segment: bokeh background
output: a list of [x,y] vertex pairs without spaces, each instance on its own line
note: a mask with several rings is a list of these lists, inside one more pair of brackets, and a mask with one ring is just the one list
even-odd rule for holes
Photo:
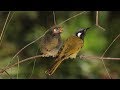
[[[10,18],[13,14],[13,16],[10,22],[5,29],[5,31],[2,43],[0,47],[0,67],[1,69],[5,67],[11,60],[14,55],[22,48],[26,45],[39,37],[44,34],[44,32],[52,26],[54,25],[53,15],[53,11],[17,11],[13,12],[13,10],[10,15]],[[74,35],[74,33],[80,28],[92,27],[91,28],[86,34],[84,46],[79,54],[81,55],[92,56],[97,56],[101,57],[101,56],[113,40],[120,32],[120,12],[118,11],[99,11],[99,24],[106,30],[104,31],[98,27],[95,26],[96,17],[96,13],[95,11],[92,11],[85,13],[74,18],[68,21],[61,25],[62,26],[64,31],[61,35],[64,42],[69,36]],[[19,68],[16,66],[6,71],[11,75],[12,78],[27,79],[104,79],[108,78],[107,72],[106,71],[101,60],[82,60],[78,58],[74,60],[67,60],[62,63],[55,73],[51,76],[46,75],[45,72],[52,64],[54,62],[55,58],[50,57],[48,58],[37,58],[37,61],[31,60],[20,64]],[[19,60],[21,60],[32,56],[36,56],[37,50],[39,55],[39,48],[38,46],[39,42],[36,42],[25,49],[19,54],[17,58],[16,58],[11,62],[13,63],[17,62],[19,56]],[[111,76],[116,79],[120,78],[120,61],[110,60],[105,61],[104,59],[106,65]],[[56,19],[57,24],[58,24],[75,15],[83,11],[55,11]],[[105,56],[108,57],[120,58],[120,39],[117,39],[114,43],[106,53]],[[1,33],[7,16],[9,12],[5,10],[5,12],[1,11],[0,14],[0,33]],[[10,77],[5,73],[1,73],[0,76],[1,79],[6,79]]]

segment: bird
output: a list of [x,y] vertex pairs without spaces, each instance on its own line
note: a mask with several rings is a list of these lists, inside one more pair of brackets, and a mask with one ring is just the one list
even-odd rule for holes
[[54,63],[51,67],[51,68],[44,72],[47,73],[45,74],[51,75],[55,72],[58,67],[63,61],[69,59],[67,58],[74,59],[75,59],[78,53],[84,45],[84,39],[86,32],[89,28],[83,28],[85,29],[82,28],[80,29],[72,36],[67,39],[64,43],[60,50],[59,50],[57,58],[56,58]]
[[40,54],[44,56],[42,57],[51,57],[49,56],[55,57],[57,54],[59,50],[62,45],[61,35],[60,35],[63,31],[62,27],[54,25],[53,27],[49,29],[47,33],[40,39],[39,44],[40,49],[41,53]]

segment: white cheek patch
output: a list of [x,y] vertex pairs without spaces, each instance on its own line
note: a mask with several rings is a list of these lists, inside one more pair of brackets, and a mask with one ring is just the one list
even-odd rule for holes
[[82,33],[78,33],[77,36],[80,37]]

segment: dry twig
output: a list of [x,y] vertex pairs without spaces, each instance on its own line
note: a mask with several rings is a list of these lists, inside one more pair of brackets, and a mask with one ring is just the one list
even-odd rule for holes
[[14,64],[8,66],[3,69],[1,69],[0,73],[2,73],[6,70],[11,68],[17,65],[30,60],[32,59],[35,60],[35,58],[44,57],[43,55],[38,55],[36,56],[30,57],[23,60],[19,61],[19,64],[18,62]]
[[[80,61],[81,59],[94,60],[98,59],[102,60],[100,59],[109,60],[113,60],[117,61],[120,60],[120,58],[116,58],[106,57],[100,58],[102,57],[90,56],[85,56],[81,55],[80,57]],[[19,65],[20,64],[24,62],[28,61],[32,59],[33,60],[37,60],[35,58],[45,57],[42,55],[38,55],[36,56],[30,57],[23,60],[19,61]],[[6,70],[11,68],[17,65],[18,65],[18,61],[17,63],[7,66],[9,67],[5,67],[5,68],[0,70],[0,73],[2,73]]]
[[99,11],[96,11],[96,26],[104,31],[105,31],[105,29],[99,25]]
[[112,78],[106,66],[103,58],[105,54],[108,50],[113,44],[120,36],[120,33],[111,43],[105,51],[101,57],[102,62],[108,75],[109,79],[113,79]]
[[6,26],[10,15],[11,11],[10,11],[7,16],[6,21],[5,19],[5,23],[3,27],[2,31],[0,35],[0,45],[1,47],[3,35],[5,31]]

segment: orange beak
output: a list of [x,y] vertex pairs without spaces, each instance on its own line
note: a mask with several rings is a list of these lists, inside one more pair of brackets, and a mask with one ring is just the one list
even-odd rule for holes
[[60,32],[63,32],[63,30],[61,26],[60,28]]

